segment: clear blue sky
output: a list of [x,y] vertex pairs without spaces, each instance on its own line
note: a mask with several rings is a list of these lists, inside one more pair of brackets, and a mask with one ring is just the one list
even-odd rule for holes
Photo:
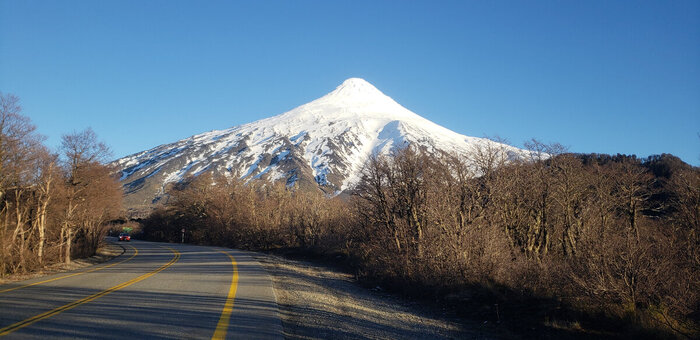
[[517,146],[532,137],[548,142],[560,142],[574,152],[624,153],[642,156],[669,152],[700,166],[700,1],[295,1],[50,1],[0,0],[0,91],[20,96],[25,114],[32,119],[51,147],[58,145],[61,134],[92,127],[119,157],[206,131],[226,128],[278,114],[328,93],[348,77],[363,77],[407,108],[454,131],[471,136],[501,136]]

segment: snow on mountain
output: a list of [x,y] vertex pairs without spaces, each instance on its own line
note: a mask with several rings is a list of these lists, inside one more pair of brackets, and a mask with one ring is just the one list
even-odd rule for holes
[[[363,79],[351,78],[323,97],[276,116],[224,130],[211,131],[119,159],[113,163],[121,173],[121,179],[127,195],[127,206],[149,204],[161,197],[167,185],[207,171],[248,180],[260,178],[271,181],[283,180],[288,185],[316,186],[327,192],[337,193],[352,187],[358,181],[361,168],[372,154],[385,154],[395,148],[414,143],[429,150],[439,150],[466,155],[476,143],[495,143],[485,139],[465,136],[440,126],[406,109]],[[513,158],[522,155],[522,150],[504,145]]]

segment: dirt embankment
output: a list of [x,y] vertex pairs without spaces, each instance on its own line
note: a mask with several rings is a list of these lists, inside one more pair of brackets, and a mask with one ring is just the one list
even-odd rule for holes
[[368,289],[360,286],[351,275],[323,265],[262,254],[258,259],[272,276],[280,310],[285,335],[286,339],[490,339],[503,337],[479,324],[468,324],[433,307],[429,307],[388,294],[378,289]]

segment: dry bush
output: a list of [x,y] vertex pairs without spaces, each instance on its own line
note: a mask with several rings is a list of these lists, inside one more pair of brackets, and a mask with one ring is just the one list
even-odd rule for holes
[[88,256],[93,254],[105,234],[104,222],[115,216],[121,208],[121,187],[116,179],[111,177],[110,172],[101,162],[105,160],[107,148],[97,141],[95,134],[89,129],[82,132],[64,136],[65,165],[61,163],[58,157],[41,144],[43,138],[34,133],[34,127],[27,117],[21,115],[21,109],[15,96],[0,94],[0,276],[31,271],[59,261],[70,262],[72,256]]
[[[253,249],[291,247],[322,254],[346,253],[360,277],[380,281],[393,288],[411,292],[464,295],[476,286],[493,291],[492,298],[515,295],[573,302],[588,309],[616,309],[640,321],[645,314],[657,326],[672,329],[679,334],[696,334],[699,285],[698,207],[700,202],[698,169],[690,168],[673,172],[668,181],[659,181],[640,159],[623,156],[584,156],[565,153],[559,145],[544,145],[535,141],[531,145],[531,159],[514,159],[498,144],[483,144],[468,161],[449,154],[435,156],[411,147],[395,151],[393,155],[373,157],[363,170],[362,177],[350,199],[330,198],[318,192],[302,192],[277,184],[254,182],[245,184],[236,179],[201,176],[170,191],[172,199],[165,208],[155,211],[144,224],[144,234],[154,239],[178,241],[180,227],[189,228],[188,241]],[[668,206],[657,210],[654,198],[661,189],[670,192]]]
[[259,182],[244,184],[241,180],[225,177],[212,177],[208,172],[172,188],[170,192],[171,199],[165,207],[153,212],[144,223],[144,237],[158,240],[179,241],[181,228],[187,229],[187,242],[228,246],[249,249],[270,249],[282,247],[299,247],[312,250],[338,249],[346,246],[347,210],[345,204],[337,200],[329,199],[319,192],[305,192],[293,191],[278,183],[274,184]]

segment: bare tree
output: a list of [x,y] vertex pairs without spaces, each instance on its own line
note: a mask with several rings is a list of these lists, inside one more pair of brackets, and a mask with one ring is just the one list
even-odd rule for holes
[[[30,231],[28,227],[29,215],[29,208],[25,203],[29,195],[33,173],[33,161],[42,138],[34,133],[35,128],[27,117],[21,115],[21,109],[18,98],[11,94],[0,94],[0,217],[2,244],[2,273],[6,272],[8,263],[7,259],[13,251],[20,259],[13,271],[26,268],[25,253],[28,245],[26,239]],[[11,215],[14,219],[14,228],[10,237],[6,234]]]
[[617,193],[617,197],[627,218],[629,227],[639,241],[638,216],[644,202],[650,195],[649,189],[653,178],[646,168],[640,167],[638,163],[633,161],[622,161],[624,162],[612,164],[618,170],[615,178]]
[[56,182],[62,178],[58,168],[57,155],[51,154],[46,148],[40,148],[37,153],[36,164],[35,193],[36,209],[34,221],[34,227],[37,229],[38,235],[37,258],[40,265],[44,265],[44,250],[46,242],[47,216],[49,205],[54,197]]
[[20,164],[16,163],[27,159],[32,147],[36,146],[42,139],[34,134],[36,128],[31,123],[28,117],[21,115],[22,108],[19,104],[19,98],[11,94],[2,94],[0,91],[0,200],[2,199],[6,191],[13,183],[18,181],[20,176],[26,176],[26,169],[22,169]]
[[83,192],[91,185],[90,168],[94,168],[109,157],[110,152],[106,145],[98,140],[96,135],[92,129],[89,128],[80,132],[76,132],[62,136],[61,148],[65,157],[68,189],[66,199],[67,205],[65,212],[61,235],[65,245],[64,258],[66,263],[71,263],[71,255],[75,229],[78,223],[77,216],[77,209],[86,202],[86,198]]

